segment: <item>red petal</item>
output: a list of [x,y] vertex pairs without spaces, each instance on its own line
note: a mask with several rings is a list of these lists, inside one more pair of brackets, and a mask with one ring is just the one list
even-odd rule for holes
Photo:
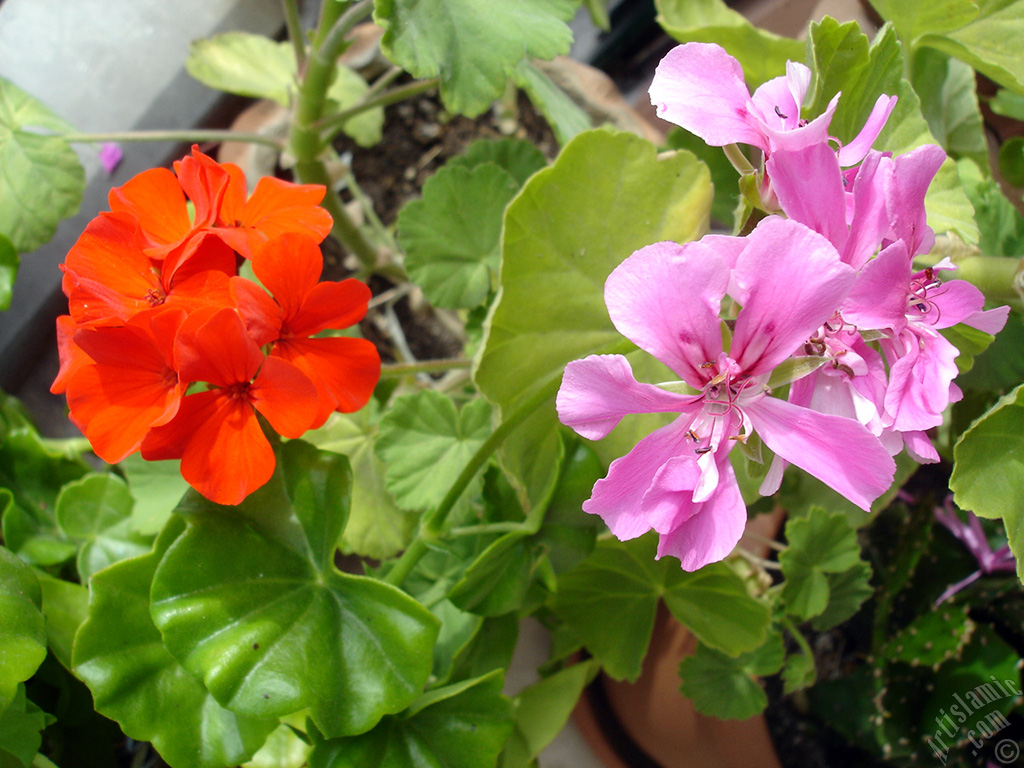
[[192,228],[183,190],[174,174],[166,168],[155,168],[139,174],[122,186],[111,190],[108,196],[108,201],[112,211],[129,213],[137,219],[146,237],[148,246],[155,246],[175,244],[188,235]]
[[280,307],[266,291],[256,283],[239,275],[230,279],[230,290],[232,298],[244,321],[248,332],[258,346],[268,344],[279,338],[283,320]]
[[293,337],[308,337],[327,329],[343,329],[358,323],[366,314],[371,292],[367,285],[355,279],[348,279],[338,282],[328,282],[318,283],[307,295],[300,309],[286,325]]
[[310,428],[317,417],[319,404],[317,389],[307,376],[295,366],[277,357],[268,357],[248,392],[250,400],[255,408],[266,417],[275,431],[288,438],[298,438]]
[[279,236],[268,242],[253,255],[252,263],[254,274],[273,296],[282,309],[282,313],[286,326],[301,307],[307,295],[317,284],[323,269],[323,258],[317,243],[306,236],[293,233]]
[[248,334],[238,313],[232,309],[207,310],[202,309],[192,313],[183,324],[176,340],[175,361],[182,379],[191,382],[205,382],[221,387],[232,387],[250,382],[256,374],[264,360],[264,356]]
[[294,232],[305,234],[311,237],[319,244],[331,230],[333,223],[331,216],[318,204],[323,200],[326,190],[322,185],[301,185],[270,177],[264,177],[259,180],[252,195],[246,203],[241,221],[243,225],[258,229],[271,239],[280,234]]
[[315,339],[295,339],[276,344],[272,355],[289,361],[301,370],[317,387],[320,403],[315,426],[320,426],[330,413],[336,410],[343,412],[353,412],[365,406],[371,396],[380,376],[380,359],[376,348],[369,340],[352,338],[319,338]]
[[228,172],[211,158],[199,151],[197,145],[192,146],[192,157],[186,157],[174,164],[175,169],[180,185],[194,205],[193,227],[197,229],[211,226],[215,223],[229,179]]
[[61,394],[66,390],[68,381],[81,366],[90,362],[88,357],[72,340],[79,327],[70,315],[64,315],[57,318],[56,324],[58,353],[60,365],[59,371],[50,389],[53,394]]

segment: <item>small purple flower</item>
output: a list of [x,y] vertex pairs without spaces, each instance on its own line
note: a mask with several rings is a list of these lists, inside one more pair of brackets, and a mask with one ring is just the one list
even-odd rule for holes
[[118,144],[110,142],[101,144],[99,152],[99,158],[107,175],[112,175],[122,160],[123,158],[123,152]]

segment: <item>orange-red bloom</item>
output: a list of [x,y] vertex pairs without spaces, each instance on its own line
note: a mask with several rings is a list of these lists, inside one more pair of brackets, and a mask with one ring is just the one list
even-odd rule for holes
[[180,458],[182,476],[203,495],[219,504],[238,504],[272,477],[275,464],[274,453],[258,422],[257,413],[261,413],[279,434],[292,438],[300,437],[312,424],[318,408],[316,388],[302,372],[284,360],[264,356],[248,334],[236,311],[224,309],[215,311],[199,311],[190,316],[181,327],[175,344],[175,357],[180,376],[185,380],[207,382],[212,388],[184,397],[174,419],[151,430],[142,444],[142,456],[149,460]]
[[360,409],[367,403],[379,379],[380,359],[375,346],[366,339],[343,337],[311,338],[325,329],[342,329],[355,324],[364,317],[371,294],[366,284],[353,279],[336,282],[318,282],[322,267],[322,256],[315,242],[299,234],[285,234],[270,241],[252,257],[254,273],[273,298],[255,284],[242,278],[232,278],[232,294],[256,342],[261,345],[271,344],[271,355],[289,361],[305,373],[317,387],[320,403],[315,426],[321,426],[332,411],[350,412]]

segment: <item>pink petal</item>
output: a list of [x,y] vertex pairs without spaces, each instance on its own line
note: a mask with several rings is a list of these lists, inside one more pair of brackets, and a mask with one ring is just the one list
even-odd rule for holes
[[770,147],[770,151],[787,150],[799,150],[815,144],[823,144],[828,142],[829,138],[828,131],[830,123],[838,104],[839,94],[836,94],[821,115],[807,123],[799,127],[783,130],[779,130],[766,125],[764,130],[768,137]]
[[902,241],[896,241],[863,266],[842,305],[843,319],[863,330],[876,330],[889,329],[898,333],[906,326],[908,288],[911,280],[911,263],[905,245]]
[[683,412],[690,408],[699,408],[700,396],[690,396],[669,392],[654,385],[636,382],[628,360],[621,355],[592,355],[584,359],[571,362],[567,365],[556,400],[556,408],[560,421],[587,439],[598,440],[606,436],[619,422],[624,415],[642,413]]
[[843,167],[850,167],[863,160],[880,133],[898,100],[896,96],[888,96],[883,94],[879,96],[867,120],[858,135],[850,142],[839,150],[838,156],[839,164]]
[[706,380],[699,366],[716,358],[722,350],[720,304],[728,286],[730,274],[726,265],[713,248],[700,241],[681,246],[671,242],[656,243],[638,250],[615,269],[606,281],[605,298],[611,320],[619,332],[669,366],[690,386],[701,390]]
[[1002,306],[991,310],[975,312],[963,319],[962,322],[967,325],[995,336],[1004,326],[1008,318],[1009,310],[1009,306]]
[[842,175],[835,153],[828,144],[815,144],[799,150],[773,152],[765,165],[777,197],[787,217],[803,224],[827,238],[841,252],[848,237],[845,194]]
[[891,171],[891,160],[877,152],[870,152],[859,167],[852,181],[852,213],[849,219],[850,228],[845,247],[841,251],[843,261],[858,269],[873,255],[890,229],[885,204],[885,180]]
[[929,313],[928,319],[933,328],[939,329],[950,327],[971,318],[996,329],[988,332],[994,334],[1002,329],[1009,307],[1000,308],[1006,311],[992,310],[993,315],[982,316],[985,298],[983,293],[975,286],[965,280],[951,280],[943,283],[937,288],[928,290],[927,298],[933,302],[936,310]]
[[748,237],[748,246],[740,255],[733,276],[735,283],[746,295],[745,302],[736,320],[731,355],[748,375],[755,376],[768,372],[786,359],[837,311],[855,276],[854,270],[839,260],[838,252],[826,239],[799,223],[773,216],[762,220]]
[[924,200],[927,189],[938,170],[946,158],[945,152],[937,145],[924,145],[894,159],[892,172],[886,182],[886,204],[890,222],[896,237],[905,241],[911,257],[930,250],[934,242],[934,232],[927,226]]
[[673,48],[659,63],[649,91],[652,104],[656,107],[658,116],[695,134],[711,145],[718,146],[734,143],[746,143],[767,150],[768,146],[747,107],[750,97],[739,62],[718,45],[703,43],[690,43]]
[[747,512],[731,465],[726,459],[720,466],[721,480],[714,494],[697,509],[686,515],[674,529],[659,536],[658,558],[668,555],[679,558],[683,570],[694,571],[707,564],[725,559],[735,547],[743,533],[747,519]]
[[888,489],[894,478],[895,463],[880,442],[862,425],[853,419],[819,413],[773,397],[766,397],[746,407],[746,412],[757,433],[773,452],[806,471],[865,510],[869,510],[871,502]]
[[911,323],[897,341],[901,348],[889,347],[902,351],[897,360],[890,365],[890,379],[885,398],[885,408],[892,421],[891,427],[901,432],[926,430],[941,424],[943,412],[949,403],[952,381],[959,372],[954,360],[959,354],[959,350],[942,336],[930,330],[918,328]]

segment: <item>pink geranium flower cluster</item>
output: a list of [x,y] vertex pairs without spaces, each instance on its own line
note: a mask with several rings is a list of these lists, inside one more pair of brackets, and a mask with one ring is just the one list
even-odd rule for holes
[[[946,407],[962,395],[954,383],[958,350],[938,332],[960,322],[993,334],[1004,326],[1008,307],[985,311],[982,292],[964,281],[938,279],[948,263],[915,272],[911,259],[930,250],[935,237],[925,222],[924,194],[946,155],[938,146],[925,146],[898,157],[870,149],[895,104],[895,97],[880,96],[861,135],[843,148],[827,133],[839,94],[822,115],[806,123],[798,113],[811,76],[803,65],[789,63],[786,76],[766,83],[750,97],[738,63],[716,45],[691,43],[673,49],[658,68],[650,94],[661,115],[717,146],[741,141],[759,148],[765,157],[763,184],[779,207],[745,237],[710,235],[693,244],[658,243],[639,249],[613,271],[604,288],[611,321],[621,333],[671,368],[682,381],[659,385],[637,382],[625,356],[595,355],[568,364],[556,402],[560,420],[587,439],[603,439],[627,413],[679,413],[673,422],[644,438],[597,483],[583,510],[600,515],[619,539],[631,539],[653,529],[660,537],[658,556],[678,556],[684,569],[693,570],[728,556],[742,534],[748,516],[728,454],[756,434],[775,455],[759,491],[766,496],[778,490],[787,464],[795,464],[866,510],[893,483],[894,456],[904,448],[922,463],[939,459],[926,433],[941,423]],[[785,400],[772,390],[790,383]]]

